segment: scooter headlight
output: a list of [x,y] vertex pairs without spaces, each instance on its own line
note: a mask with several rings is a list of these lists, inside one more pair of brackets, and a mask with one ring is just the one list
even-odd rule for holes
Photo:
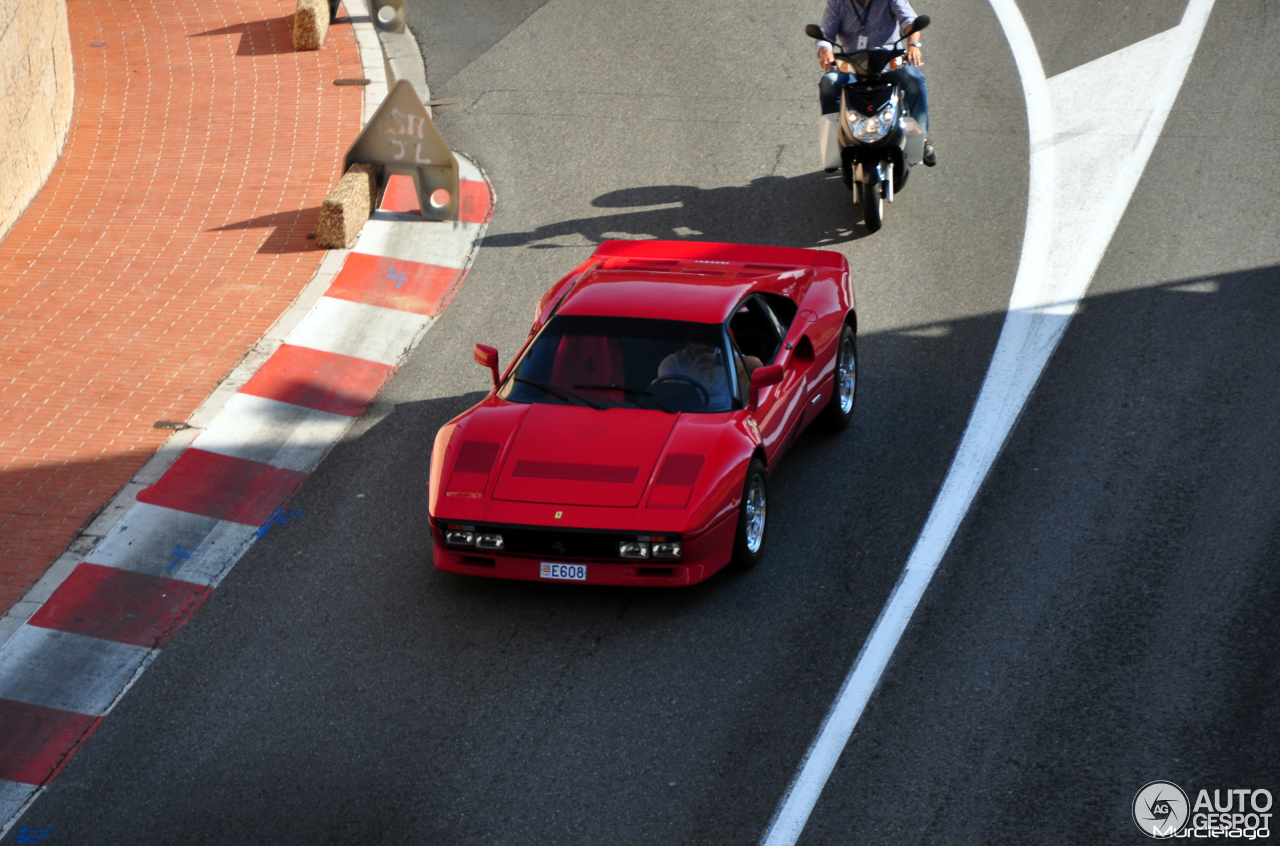
[[850,113],[848,117],[850,130],[856,140],[865,143],[875,142],[884,138],[895,125],[898,117],[896,100],[891,100],[878,114],[864,117]]

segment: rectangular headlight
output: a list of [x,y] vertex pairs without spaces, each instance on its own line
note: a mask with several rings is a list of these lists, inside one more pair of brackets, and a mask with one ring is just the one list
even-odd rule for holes
[[619,543],[619,555],[624,558],[639,559],[649,559],[650,547],[647,542],[637,541],[624,541]]
[[454,530],[450,530],[445,533],[446,544],[458,546],[474,546],[476,542],[476,534],[470,531]]
[[476,537],[475,544],[477,548],[495,551],[501,551],[504,547],[504,541],[502,535],[498,534],[483,534]]
[[652,544],[652,554],[654,558],[679,559],[682,553],[681,544],[678,540],[674,542],[660,542]]

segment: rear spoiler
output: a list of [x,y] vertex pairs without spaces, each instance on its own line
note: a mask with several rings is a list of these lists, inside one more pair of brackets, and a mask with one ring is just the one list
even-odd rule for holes
[[689,241],[631,240],[610,240],[600,244],[592,256],[602,258],[610,257],[661,260],[694,261],[768,264],[798,268],[828,268],[840,270],[848,270],[847,260],[841,253],[825,250]]

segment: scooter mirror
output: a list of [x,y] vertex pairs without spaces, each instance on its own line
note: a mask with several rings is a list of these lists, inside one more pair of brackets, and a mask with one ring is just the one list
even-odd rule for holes
[[819,26],[815,24],[810,24],[805,26],[804,30],[806,35],[816,40],[826,40],[825,36]]
[[904,35],[908,35],[920,32],[931,24],[931,18],[927,15],[921,15],[916,17]]

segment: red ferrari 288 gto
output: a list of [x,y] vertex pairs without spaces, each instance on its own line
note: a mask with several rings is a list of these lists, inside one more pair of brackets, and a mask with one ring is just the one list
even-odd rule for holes
[[852,419],[856,387],[856,311],[847,260],[832,251],[693,242],[609,241],[541,298],[528,339],[503,374],[494,348],[477,344],[474,358],[492,371],[493,389],[485,399],[441,428],[434,441],[429,486],[429,515],[436,567],[447,571],[500,578],[622,585],[686,585],[702,581],[727,565],[748,568],[761,560],[766,540],[769,476],[791,444],[811,423],[842,430]]

